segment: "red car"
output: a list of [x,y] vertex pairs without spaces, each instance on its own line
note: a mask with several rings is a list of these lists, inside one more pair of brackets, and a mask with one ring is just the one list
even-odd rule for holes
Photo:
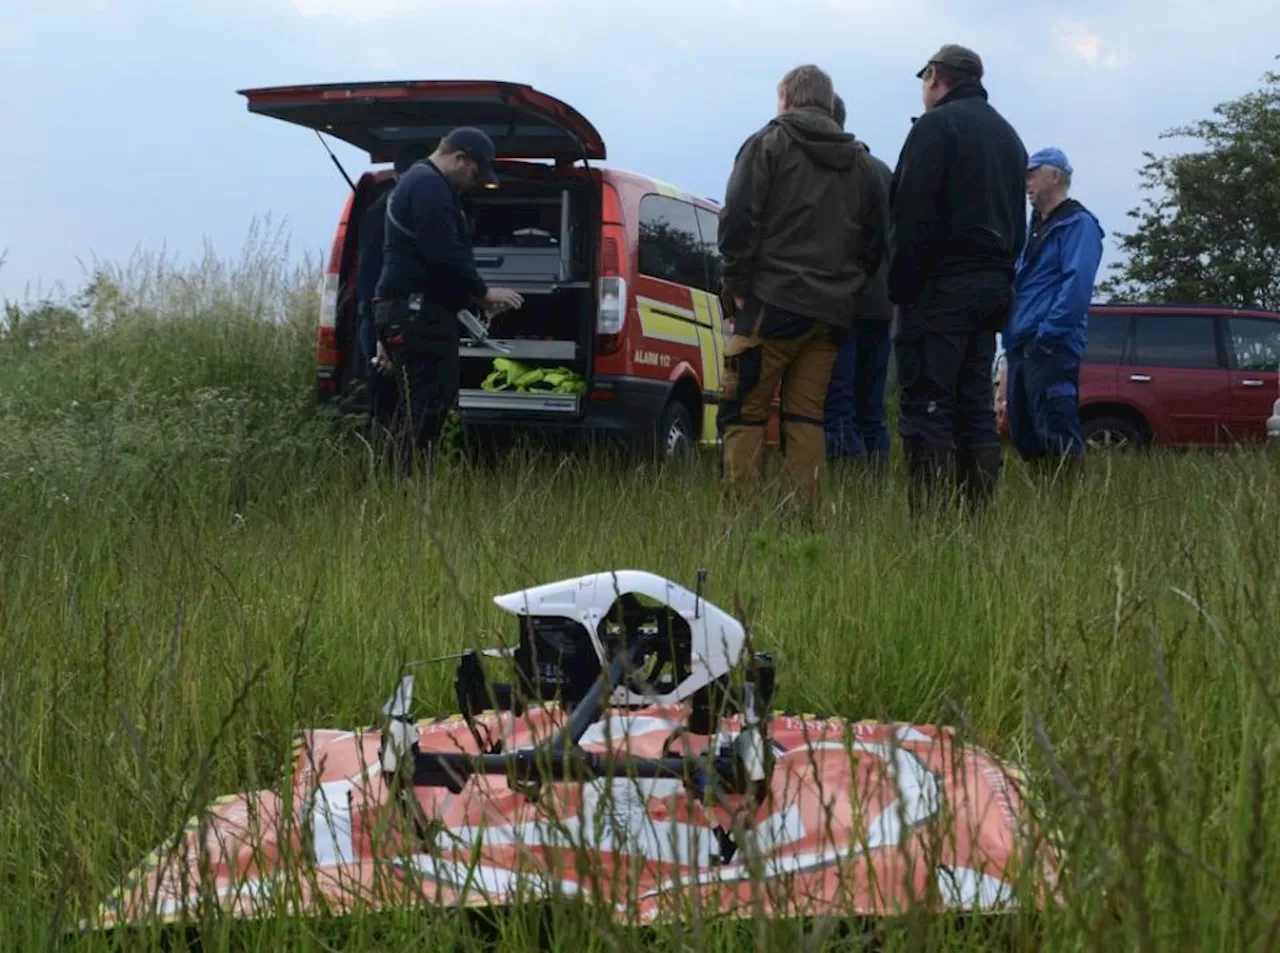
[[[1280,313],[1223,307],[1107,304],[1090,308],[1088,344],[1080,375],[1080,413],[1088,446],[1099,449],[1153,445],[1200,446],[1263,442],[1280,387]],[[1000,433],[1009,436],[1005,406],[1005,363],[1002,353],[997,362],[997,409]]]

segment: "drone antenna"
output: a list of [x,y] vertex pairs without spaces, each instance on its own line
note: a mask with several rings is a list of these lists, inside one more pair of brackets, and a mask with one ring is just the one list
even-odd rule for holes
[[696,598],[695,605],[695,620],[700,619],[701,606],[704,586],[708,575],[708,570],[705,568],[699,568],[696,574],[696,581],[695,594]]

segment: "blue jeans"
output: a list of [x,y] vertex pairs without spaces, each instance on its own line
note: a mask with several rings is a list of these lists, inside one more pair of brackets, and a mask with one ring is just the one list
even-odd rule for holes
[[890,443],[884,404],[884,399],[890,353],[890,322],[875,320],[856,320],[840,344],[827,393],[824,415],[827,459],[832,461],[868,457],[877,465],[882,465],[888,458]]
[[1006,402],[1011,439],[1023,460],[1033,460],[1045,457],[1078,456],[1083,455],[1085,442],[1078,410],[1078,397],[1080,360],[1062,345],[1054,344],[1047,347],[1034,343],[1009,350],[1006,387]]

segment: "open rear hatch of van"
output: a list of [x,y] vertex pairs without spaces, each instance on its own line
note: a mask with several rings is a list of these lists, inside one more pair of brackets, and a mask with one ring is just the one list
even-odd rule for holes
[[[412,82],[300,86],[245,90],[249,111],[307,127],[342,140],[367,153],[372,162],[390,162],[401,145],[412,142],[432,147],[452,129],[462,125],[478,126],[493,138],[498,154],[499,188],[464,195],[478,270],[490,285],[515,288],[526,301],[522,310],[492,318],[488,335],[502,350],[463,337],[459,407],[465,417],[579,417],[590,379],[598,294],[595,283],[602,201],[598,176],[574,163],[605,159],[605,145],[596,129],[571,107],[528,86],[490,81],[416,81]],[[348,224],[345,246],[354,250],[359,224],[358,213]],[[552,164],[510,160],[543,160]]]

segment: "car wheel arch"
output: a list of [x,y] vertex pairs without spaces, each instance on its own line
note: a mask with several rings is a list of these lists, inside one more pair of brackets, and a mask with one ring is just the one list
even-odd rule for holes
[[702,395],[695,378],[690,374],[686,374],[673,381],[667,400],[682,403],[688,411],[693,424],[694,431],[692,435],[695,440],[701,437],[702,409],[703,402]]
[[683,376],[673,382],[667,393],[667,397],[656,420],[652,435],[658,459],[669,460],[685,457],[692,453],[700,440],[701,420],[701,396],[697,388],[696,380],[690,376]]

